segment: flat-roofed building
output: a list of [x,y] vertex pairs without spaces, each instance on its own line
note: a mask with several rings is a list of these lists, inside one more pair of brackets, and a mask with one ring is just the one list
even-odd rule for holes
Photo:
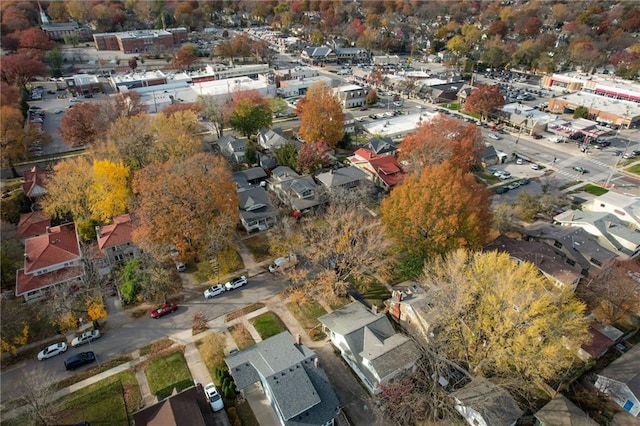
[[181,27],[179,28],[171,28],[164,30],[139,30],[114,33],[101,33],[93,35],[95,46],[97,50],[119,51],[126,54],[135,53],[141,53],[162,52],[163,50],[170,49],[187,40],[187,32],[186,28]]
[[342,105],[344,109],[359,107],[365,105],[366,96],[370,90],[366,87],[353,84],[338,87],[334,89],[334,94],[336,94]]
[[168,80],[167,76],[160,70],[154,70],[156,71],[133,72],[125,74],[112,74],[109,79],[110,85],[114,90],[119,91],[123,86],[129,89],[166,84]]

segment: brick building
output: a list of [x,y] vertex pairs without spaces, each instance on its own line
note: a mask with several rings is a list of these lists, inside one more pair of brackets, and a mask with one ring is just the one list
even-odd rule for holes
[[106,33],[94,34],[93,36],[96,49],[100,51],[108,50],[119,51],[126,54],[135,53],[158,53],[172,48],[187,40],[187,32],[186,28],[181,27],[179,28],[171,28],[164,30],[140,30],[112,33]]

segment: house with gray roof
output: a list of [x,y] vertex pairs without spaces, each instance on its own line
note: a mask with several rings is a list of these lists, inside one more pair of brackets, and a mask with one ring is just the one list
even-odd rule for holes
[[240,186],[265,185],[261,182],[266,182],[268,176],[265,170],[261,167],[253,167],[248,169],[236,172],[233,173],[233,178]]
[[290,168],[286,166],[280,166],[273,169],[269,184],[269,188],[278,198],[282,203],[290,207],[295,211],[304,212],[309,211],[320,205],[322,202],[316,183],[311,176],[301,176]]
[[258,383],[282,425],[292,426],[331,425],[340,412],[342,404],[319,363],[316,353],[295,340],[290,332],[286,331],[255,344],[255,345],[226,357],[225,361],[238,389],[244,391]]
[[621,221],[617,215],[601,211],[575,210],[571,209],[554,217],[554,222],[564,226],[577,226],[582,228],[590,234],[594,236],[600,245],[616,253],[623,259],[634,258],[640,254],[640,230],[630,227],[629,223]]
[[218,139],[217,143],[220,148],[222,154],[227,158],[237,163],[243,163],[245,160],[246,140],[242,139],[238,139],[231,135],[225,135],[219,139]]
[[395,155],[397,150],[390,137],[384,137],[380,138],[374,137],[368,140],[362,147],[369,149],[377,155]]
[[542,222],[537,222],[526,227],[524,231],[526,239],[543,242],[549,245],[558,254],[564,257],[564,261],[569,265],[577,269],[583,276],[589,276],[589,270],[593,268],[600,269],[611,262],[618,257],[618,254],[603,247],[599,244],[596,238],[580,227],[574,226],[564,226]]
[[640,413],[640,345],[636,345],[626,353],[605,368],[602,372],[598,373],[595,387],[609,396],[609,398],[634,417],[638,417]]
[[522,416],[523,412],[519,407],[511,395],[503,388],[490,382],[489,380],[482,378],[475,378],[461,389],[454,392],[450,395],[455,399],[455,409],[464,417],[468,424],[475,426],[510,426],[515,425],[518,419]]
[[354,188],[367,182],[368,180],[368,174],[357,167],[353,166],[350,166],[337,169],[332,169],[326,172],[316,175],[316,180],[329,191],[334,190],[338,188],[343,189],[349,189]]
[[558,394],[548,403],[534,414],[537,420],[536,426],[596,426],[599,424],[593,420],[582,410],[561,394]]
[[552,247],[542,242],[528,241],[520,241],[501,235],[484,247],[484,251],[496,251],[508,253],[511,258],[521,262],[529,262],[535,265],[544,276],[557,286],[574,290],[577,286],[583,276],[571,266],[566,263],[564,256],[555,252]]
[[284,135],[280,129],[268,129],[263,127],[258,131],[257,138],[258,143],[263,149],[271,151],[269,152],[274,152],[288,144],[293,144],[294,142],[290,139]]
[[245,230],[249,233],[255,231],[262,231],[267,229],[275,224],[278,216],[278,212],[271,203],[265,189],[260,186],[251,186],[249,187],[242,187],[238,189],[240,221]]
[[358,302],[354,302],[319,318],[318,318],[329,335],[333,345],[339,349],[343,358],[356,374],[371,394],[378,394],[383,390],[383,386],[400,373],[414,368],[417,361],[420,357],[420,353],[415,343],[406,336],[396,333],[391,323],[386,315],[374,313]]
[[610,191],[593,199],[593,203],[589,210],[611,213],[617,216],[620,220],[629,224],[632,229],[640,229],[640,198],[632,197],[622,194]]
[[332,63],[336,62],[337,58],[336,54],[330,47],[326,46],[308,46],[301,50],[300,58],[311,65],[315,65],[327,63]]

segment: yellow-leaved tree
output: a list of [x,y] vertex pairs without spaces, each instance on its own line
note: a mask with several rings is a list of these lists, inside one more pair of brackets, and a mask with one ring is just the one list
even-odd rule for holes
[[103,302],[99,299],[94,299],[96,300],[91,300],[87,301],[87,311],[89,318],[93,321],[98,321],[96,320],[107,318],[107,313]]
[[500,377],[501,381],[524,391],[531,390],[542,383],[561,379],[562,373],[578,362],[576,350],[588,340],[588,321],[585,315],[585,306],[570,290],[558,288],[531,263],[513,261],[507,253],[491,252],[473,252],[461,249],[442,257],[438,257],[425,264],[423,282],[428,287],[430,347],[447,359],[468,367],[473,375]]
[[295,108],[300,120],[299,134],[302,139],[308,142],[324,141],[331,147],[335,147],[344,135],[344,115],[341,104],[337,97],[332,94],[331,88],[319,82],[310,87],[305,97],[299,101]]
[[94,160],[93,164],[91,185],[88,189],[87,196],[92,219],[102,223],[108,223],[112,217],[117,216],[126,212],[131,193],[128,183],[129,179],[129,169],[121,163],[116,163],[106,160]]

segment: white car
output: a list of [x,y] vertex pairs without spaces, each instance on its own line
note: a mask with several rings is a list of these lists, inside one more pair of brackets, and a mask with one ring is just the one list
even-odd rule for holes
[[66,352],[67,348],[67,344],[65,342],[61,342],[56,344],[51,345],[38,353],[37,358],[41,361],[52,357],[60,354]]
[[534,170],[539,170],[539,165],[536,163],[532,163],[531,168]]
[[239,288],[247,284],[247,279],[244,275],[240,277],[236,278],[228,282],[224,285],[227,291]]
[[516,161],[517,166],[518,165],[522,165],[523,164],[523,160],[520,158],[519,157]]
[[73,339],[71,344],[74,348],[75,347],[88,343],[101,337],[99,330],[90,330],[92,331],[87,331],[83,333],[79,336]]
[[294,254],[290,254],[289,256],[281,257],[277,258],[269,267],[269,272],[273,273],[280,269],[284,269],[291,266],[295,265],[297,262],[297,256]]
[[208,299],[212,298],[225,292],[226,291],[225,286],[221,284],[217,284],[217,285],[211,287],[204,291],[204,296],[207,300]]
[[557,136],[552,136],[554,137],[549,137],[548,140],[554,143],[558,143],[562,142],[562,138]]
[[490,137],[492,139],[497,140],[501,140],[501,137],[497,135],[494,133],[488,133],[488,137]]
[[498,177],[502,180],[506,180],[512,178],[512,176],[510,172],[507,172],[505,171]]
[[208,383],[204,388],[207,399],[208,400],[213,411],[221,411],[224,407],[224,403],[216,387],[213,383]]

